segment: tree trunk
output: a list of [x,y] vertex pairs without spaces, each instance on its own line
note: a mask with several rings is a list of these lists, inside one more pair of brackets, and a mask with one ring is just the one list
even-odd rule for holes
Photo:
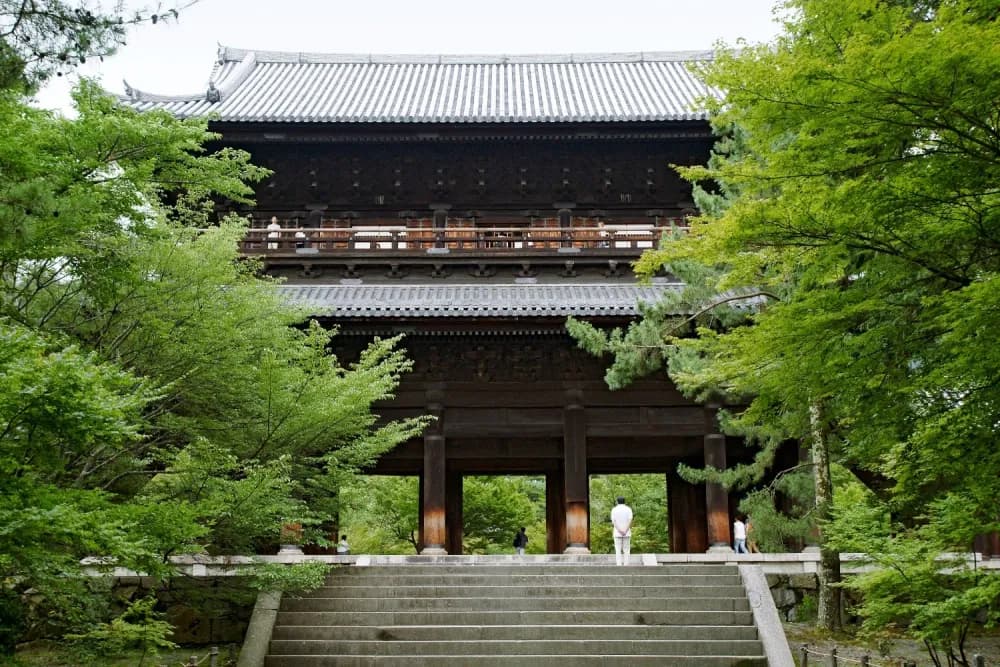
[[830,467],[828,435],[822,412],[822,406],[815,401],[810,404],[811,447],[814,476],[815,496],[815,511],[820,550],[820,561],[818,575],[818,625],[832,632],[841,628],[841,589],[835,585],[841,581],[839,553],[828,548],[825,538],[826,524],[830,517],[833,498],[833,491]]

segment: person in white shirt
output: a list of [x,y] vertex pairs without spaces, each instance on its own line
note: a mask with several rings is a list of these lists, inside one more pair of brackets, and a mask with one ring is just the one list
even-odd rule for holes
[[746,545],[746,524],[744,523],[742,515],[738,515],[733,524],[734,551],[737,553],[748,553]]
[[268,241],[267,246],[268,249],[277,249],[279,246],[279,241],[280,231],[282,228],[276,216],[272,216],[270,223],[267,225],[266,229],[269,230],[267,234]]
[[346,534],[341,536],[341,540],[338,544],[336,550],[337,554],[341,555],[345,555],[350,554],[350,548]]
[[620,566],[627,564],[630,554],[631,527],[633,520],[633,513],[631,508],[625,504],[625,498],[619,495],[616,506],[611,510],[611,519],[613,526],[613,533],[615,548],[616,564]]

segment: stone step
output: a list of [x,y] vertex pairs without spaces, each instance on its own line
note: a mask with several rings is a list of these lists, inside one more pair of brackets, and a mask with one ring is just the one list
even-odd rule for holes
[[277,626],[271,639],[280,640],[356,640],[427,641],[459,640],[466,641],[487,639],[506,641],[561,638],[568,639],[623,640],[657,639],[662,640],[757,640],[757,632],[753,626],[691,625],[672,626],[574,625],[497,625],[403,626]]
[[340,579],[328,579],[327,585],[347,584],[349,579],[350,585],[399,586],[462,586],[486,584],[535,587],[546,586],[554,587],[567,586],[674,586],[697,585],[741,585],[739,574],[700,575],[696,576],[661,574],[613,574],[613,569],[609,573],[603,572],[590,575],[574,574],[519,574],[490,576],[476,573],[464,573],[449,575],[429,573],[425,574],[387,575],[372,574],[351,576]]
[[436,598],[419,597],[415,598],[285,598],[280,609],[288,611],[329,611],[362,612],[418,610],[423,611],[447,610],[456,611],[556,611],[560,610],[573,611],[744,611],[750,609],[748,600],[743,598],[707,597],[688,598],[666,597],[635,597],[617,598],[595,597],[522,597],[474,598],[470,597]]
[[277,621],[278,626],[314,626],[318,625],[341,626],[443,625],[451,626],[468,625],[564,625],[569,624],[592,625],[669,625],[673,626],[698,625],[753,626],[753,619],[750,611],[580,611],[423,611],[385,611],[363,612],[333,611],[285,611],[278,612]]
[[[495,585],[490,584],[470,586],[384,586],[340,585],[319,587],[302,597],[337,598],[452,597],[510,597],[515,598],[545,596],[560,597],[582,597],[588,595],[610,597],[622,594],[623,588],[619,586],[549,586],[530,587]],[[690,586],[632,586],[624,594],[629,597],[740,597],[745,593],[740,585],[715,586]]]
[[272,640],[271,655],[389,655],[410,656],[433,655],[559,655],[569,653],[580,655],[600,655],[604,653],[619,655],[762,655],[761,644],[755,640],[721,640],[712,642],[683,640],[602,640],[545,639],[516,641],[493,640],[453,641],[398,641]]
[[580,655],[563,654],[559,655],[520,655],[512,656],[478,655],[453,656],[441,655],[411,656],[358,655],[354,656],[312,656],[300,655],[270,656],[266,658],[265,667],[515,667],[634,667],[675,667],[767,667],[766,658],[757,654],[742,656],[722,656],[651,655],[647,656],[627,655]]

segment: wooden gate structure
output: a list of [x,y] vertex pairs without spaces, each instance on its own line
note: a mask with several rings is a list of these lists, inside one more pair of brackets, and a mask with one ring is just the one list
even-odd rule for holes
[[624,326],[639,314],[639,305],[681,287],[667,274],[639,286],[629,264],[668,233],[683,233],[693,206],[690,189],[671,166],[704,164],[715,139],[698,98],[712,93],[692,72],[711,52],[543,56],[360,56],[221,49],[208,88],[191,95],[156,96],[130,87],[122,101],[140,110],[165,109],[181,117],[214,115],[209,127],[222,135],[217,145],[243,148],[275,174],[257,187],[257,205],[251,209],[220,201],[219,213],[238,212],[252,221],[242,252],[261,258],[266,271],[287,280],[281,288],[289,299],[309,306],[320,321],[340,327],[338,355],[356,353],[371,337],[406,333],[403,345],[416,364],[395,398],[378,409],[387,418],[428,412],[438,418],[425,434],[382,458],[373,473],[420,476],[422,553],[461,553],[463,474],[534,474],[546,478],[548,552],[584,553],[589,546],[588,475],[608,473],[660,473],[667,485],[671,547],[676,552],[698,552],[729,546],[733,499],[719,485],[690,485],[675,475],[677,464],[722,466],[746,456],[742,442],[719,433],[715,405],[699,405],[683,397],[662,373],[611,392],[602,379],[607,362],[580,351],[564,330],[570,314],[602,326]]

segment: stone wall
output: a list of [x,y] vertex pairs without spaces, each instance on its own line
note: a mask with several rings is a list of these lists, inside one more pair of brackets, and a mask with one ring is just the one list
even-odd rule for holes
[[817,576],[813,573],[782,574],[778,573],[768,573],[766,577],[771,594],[782,620],[792,622],[806,620],[815,615],[815,602],[818,586]]
[[174,626],[172,641],[184,645],[204,645],[242,642],[257,595],[242,577],[179,577],[159,579],[147,577],[117,577],[111,592],[118,612],[130,602],[153,593],[158,599],[157,610],[165,614],[165,619]]

